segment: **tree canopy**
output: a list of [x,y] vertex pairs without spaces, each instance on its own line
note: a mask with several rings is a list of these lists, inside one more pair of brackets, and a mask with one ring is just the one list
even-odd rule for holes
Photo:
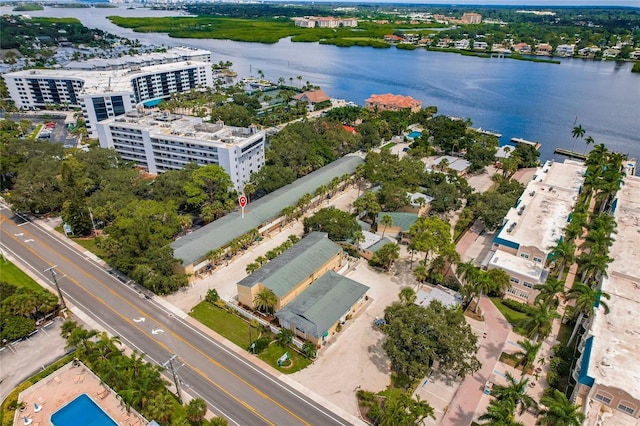
[[436,300],[428,306],[396,302],[385,309],[386,325],[382,328],[386,336],[383,346],[391,362],[392,369],[412,381],[427,375],[436,360],[439,364],[439,371],[461,377],[474,372],[481,367],[475,356],[478,348],[477,339],[466,322],[462,311],[456,307],[446,307]]
[[343,241],[352,237],[355,232],[361,229],[355,218],[348,213],[340,210],[334,207],[328,207],[320,210],[312,216],[304,219],[303,224],[305,233],[316,231],[327,232],[329,238],[333,241]]

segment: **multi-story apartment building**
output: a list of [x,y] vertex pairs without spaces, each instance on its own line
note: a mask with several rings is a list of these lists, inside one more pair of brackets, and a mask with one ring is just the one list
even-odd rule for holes
[[33,69],[4,74],[3,76],[11,96],[18,108],[29,109],[42,109],[52,105],[73,108],[82,108],[88,131],[91,137],[97,137],[96,122],[119,115],[131,110],[138,104],[158,101],[168,97],[172,94],[184,92],[201,87],[213,87],[213,77],[210,63],[183,61],[132,69],[104,71],[61,70],[45,69]]
[[174,47],[162,52],[153,52],[136,55],[124,55],[120,57],[112,58],[96,58],[79,61],[74,61],[64,64],[63,68],[70,70],[104,71],[128,69],[138,67],[144,67],[171,63],[188,61],[201,62],[211,62],[211,52],[207,50],[187,47]]
[[571,400],[582,406],[587,418],[584,425],[636,425],[640,423],[640,375],[637,369],[640,351],[640,333],[636,316],[640,310],[640,252],[638,248],[638,235],[640,231],[640,178],[636,176],[626,176],[611,210],[617,224],[617,233],[608,255],[614,260],[609,264],[606,276],[602,276],[600,289],[611,297],[605,301],[610,311],[606,313],[600,304],[594,307],[594,313],[585,325],[586,331],[578,345],[580,353],[572,375],[577,382]]
[[480,24],[482,21],[482,15],[477,13],[463,13],[461,20],[463,24]]
[[311,16],[307,17],[295,17],[291,19],[294,21],[295,26],[306,28],[328,28],[351,27],[357,27],[358,23],[357,18],[346,18],[324,17],[318,17]]
[[538,291],[533,289],[534,285],[544,283],[548,274],[545,264],[557,241],[563,237],[564,229],[568,223],[584,179],[585,166],[580,162],[565,160],[564,163],[549,161],[539,168],[514,207],[510,209],[506,216],[502,227],[498,232],[493,242],[493,246],[483,265],[488,269],[503,269],[510,277],[512,286],[507,291],[507,296],[522,302],[533,304]]
[[190,162],[195,162],[201,165],[218,164],[228,173],[237,190],[242,191],[252,172],[256,172],[264,165],[265,159],[264,155],[265,133],[252,126],[245,128],[226,126],[222,122],[206,123],[201,118],[181,116],[167,113],[147,113],[136,111],[131,111],[122,116],[107,119],[98,123],[97,130],[101,147],[115,149],[125,160],[135,162],[153,174],[180,169]]

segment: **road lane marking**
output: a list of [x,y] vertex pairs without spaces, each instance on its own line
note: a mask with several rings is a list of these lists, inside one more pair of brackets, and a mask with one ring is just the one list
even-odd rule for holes
[[[225,346],[185,321],[181,318],[176,318],[183,326],[238,361],[295,398],[339,424],[344,424],[343,419],[337,418],[334,412],[326,410],[320,403],[313,400],[304,398],[304,391],[301,396],[283,384],[280,380],[239,356]],[[307,426],[311,425],[286,407],[266,394],[237,374],[221,364],[200,349],[170,330],[169,335],[190,347],[213,364],[226,372],[255,392]],[[38,240],[68,263],[72,265],[81,273],[89,278],[96,280],[98,285],[117,298],[122,300],[133,309],[144,315],[143,309],[134,305],[122,295],[113,291],[110,287],[100,280],[95,279],[93,273],[86,268],[86,264],[81,262],[77,263],[73,262],[53,248],[43,240]],[[50,238],[57,244],[64,246],[75,256],[82,257],[83,253],[79,252],[75,247],[63,240],[52,235],[50,230],[44,228],[33,222],[26,222],[34,225],[44,236],[43,238]],[[87,262],[109,280],[113,280],[116,284],[134,293],[138,291],[115,279],[110,273],[94,261]],[[156,309],[166,312],[170,312],[161,304],[154,302]],[[88,293],[92,297],[96,297],[80,285],[77,281],[73,280],[78,287]],[[0,215],[0,223],[9,219],[4,215]],[[163,343],[148,336],[159,345]],[[116,315],[123,317],[119,313],[112,310]],[[29,247],[25,247],[35,254]],[[157,324],[161,325],[158,321],[154,320]],[[47,261],[38,256],[47,263]]]
[[[170,335],[195,351],[216,366],[234,377],[258,395],[269,401],[291,416],[295,418],[305,425],[310,426],[310,424],[285,407],[262,392],[258,393],[259,389],[232,371],[225,367],[192,344],[173,332],[169,331]],[[73,265],[79,272],[88,277],[96,280],[97,284],[105,289],[114,296],[122,300],[132,308],[142,314],[142,309],[134,305],[128,300],[112,290],[102,282],[97,280],[82,267],[82,264],[76,264],[54,249],[44,241],[39,242],[54,252],[67,263]],[[101,303],[116,315],[120,317],[142,333],[145,334],[158,345],[164,348],[167,352],[171,353],[171,350],[162,342],[148,335],[148,332],[139,328],[130,320],[114,310],[99,297],[82,287],[79,282],[71,277],[67,277],[71,281],[79,288]],[[212,380],[207,375],[203,375],[204,378],[237,402],[242,403],[236,396],[232,394]],[[38,254],[28,246],[23,246],[35,256],[39,258],[47,264],[52,265],[49,261]],[[251,411],[270,425],[276,426],[256,411]],[[3,216],[0,223],[8,220]],[[73,254],[77,254],[77,250],[72,250]],[[15,237],[11,237],[15,240],[18,241]],[[193,369],[191,365],[184,363],[188,365]],[[154,320],[159,325],[161,324]]]
[[144,322],[146,318],[145,317],[141,317],[139,318],[133,319],[133,321],[137,323]]
[[[276,385],[293,397],[339,424],[344,424],[333,412],[324,410],[321,404],[312,400],[305,399],[287,387],[279,380],[240,357],[221,344],[182,319],[178,318],[182,325],[208,342],[254,371],[265,379]],[[280,403],[267,395],[259,389],[208,355],[192,344],[173,332],[168,331],[173,337],[191,348],[216,366],[229,374],[255,392],[307,426],[311,424],[304,420]],[[56,238],[46,229],[33,222],[25,222],[32,224],[46,237],[65,247],[76,256],[82,257],[81,253],[74,247],[63,240]],[[61,257],[65,262],[74,266],[77,271],[90,278],[95,279],[91,272],[85,269],[85,263],[73,263],[66,257],[53,248],[43,240],[38,240],[44,245]],[[142,314],[142,309],[134,305],[126,298],[115,292],[101,281],[97,281],[97,284],[105,289],[115,297],[122,300],[132,308]],[[93,262],[89,262],[90,265],[103,273],[108,280],[115,278],[107,271]],[[77,281],[72,280],[78,287],[96,298],[96,296],[88,292]],[[161,304],[156,303],[156,308],[163,311],[168,312]],[[0,214],[0,223],[9,219],[5,216]],[[133,292],[136,291],[127,286],[123,287]],[[162,345],[160,341],[150,338],[158,344]],[[118,280],[113,281],[117,284],[124,285]],[[110,309],[117,315],[122,317],[122,315]],[[39,256],[46,264],[48,261]],[[35,254],[29,247],[25,246],[30,251]],[[154,320],[159,326],[160,322]],[[139,329],[142,333],[147,333]]]

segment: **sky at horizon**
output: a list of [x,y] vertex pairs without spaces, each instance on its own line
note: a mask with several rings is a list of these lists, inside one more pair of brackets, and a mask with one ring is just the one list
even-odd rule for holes
[[492,6],[535,7],[583,6],[588,7],[598,6],[601,7],[621,7],[619,6],[640,8],[640,0],[617,0],[613,1],[599,0],[495,0],[482,1],[476,0],[443,1],[405,0],[406,1],[388,0],[366,0],[362,1],[352,0],[297,0],[294,2],[329,3],[356,3],[360,4],[367,3],[394,4],[429,5],[445,5],[457,6],[461,5],[470,6]]

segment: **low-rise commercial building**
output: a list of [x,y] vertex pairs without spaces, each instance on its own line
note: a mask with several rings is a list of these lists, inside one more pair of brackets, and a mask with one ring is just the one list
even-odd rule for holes
[[245,128],[227,126],[222,122],[214,123],[205,123],[202,118],[182,116],[166,113],[149,113],[130,111],[124,115],[102,121],[98,125],[98,133],[101,147],[115,149],[125,160],[134,162],[154,174],[170,170],[179,170],[192,161],[201,165],[216,164],[224,168],[238,191],[242,191],[244,185],[250,178],[251,173],[257,171],[264,165],[265,159],[264,155],[265,133],[252,126]]
[[615,425],[630,426],[640,424],[640,377],[637,368],[640,351],[640,333],[638,329],[637,315],[640,310],[640,252],[638,248],[638,235],[640,231],[640,178],[636,176],[626,176],[616,198],[612,212],[617,224],[617,233],[608,255],[614,260],[609,264],[606,276],[602,277],[600,289],[611,297],[605,301],[610,310],[608,315],[600,304],[596,304],[592,317],[586,324],[586,332],[578,345],[580,355],[572,375],[577,382],[571,399],[582,407],[587,416],[586,425]]
[[482,265],[489,269],[502,269],[510,276],[511,286],[507,291],[507,296],[522,302],[533,304],[538,293],[533,287],[545,282],[548,272],[545,266],[548,256],[564,233],[564,229],[571,219],[571,215],[583,182],[586,168],[583,163],[566,159],[564,163],[549,161],[539,168],[514,207],[510,209],[505,218],[503,225],[494,239],[492,249]]
[[193,232],[178,239],[171,244],[176,259],[180,259],[182,267],[181,271],[189,275],[190,279],[194,279],[207,270],[210,264],[207,253],[219,249],[225,250],[233,240],[247,233],[253,229],[257,229],[260,235],[266,235],[283,227],[287,219],[281,212],[286,206],[294,206],[301,197],[308,193],[313,194],[318,187],[329,184],[335,178],[353,174],[357,166],[363,163],[364,159],[360,156],[352,154],[343,157],[255,201],[250,202],[245,209],[243,217],[239,211],[233,212]]

